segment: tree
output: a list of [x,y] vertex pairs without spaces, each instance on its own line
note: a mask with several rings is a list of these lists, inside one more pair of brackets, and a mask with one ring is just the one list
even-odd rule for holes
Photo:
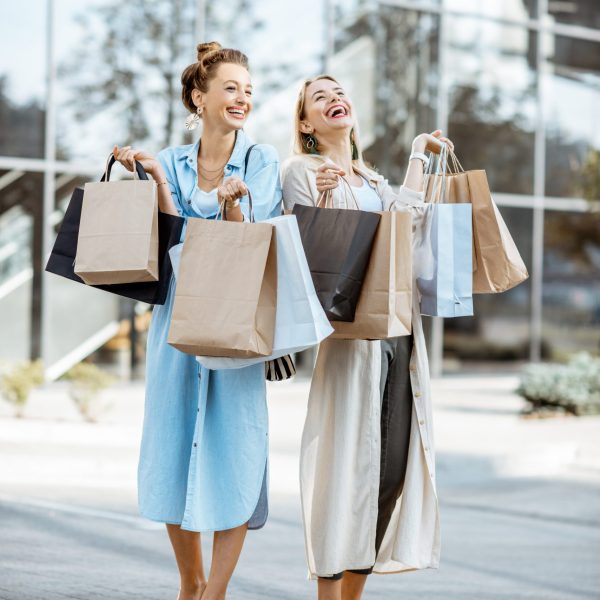
[[[69,104],[75,118],[85,122],[106,110],[114,110],[124,128],[124,142],[140,144],[151,142],[164,147],[174,142],[175,132],[180,129],[176,121],[179,111],[183,120],[184,109],[180,105],[180,75],[185,66],[194,61],[196,44],[201,40],[194,40],[197,3],[192,0],[130,0],[125,3],[111,0],[88,8],[76,18],[84,34],[82,45],[72,53],[72,58],[60,67],[60,73],[71,89]],[[233,0],[227,4],[207,3],[205,31],[210,39],[217,39],[226,46],[261,29],[261,22],[252,16],[250,3],[246,0]]]

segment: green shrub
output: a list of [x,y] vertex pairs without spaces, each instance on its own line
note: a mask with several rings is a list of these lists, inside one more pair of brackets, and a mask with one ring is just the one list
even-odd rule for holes
[[100,392],[111,385],[114,381],[113,377],[92,363],[81,362],[70,369],[62,378],[70,381],[70,388],[69,393],[80,413],[86,421],[92,422],[96,421],[100,408],[97,401]]
[[33,388],[41,385],[44,381],[44,373],[43,364],[41,360],[18,363],[0,377],[0,392],[7,402],[13,405],[15,410],[15,416],[19,418],[23,417],[25,407],[29,399],[30,394]]
[[600,358],[594,358],[590,354],[583,352],[572,356],[567,364],[539,364],[527,366],[522,374],[521,383],[517,391],[530,405],[528,412],[537,412],[547,410],[561,411],[577,415],[600,414]]

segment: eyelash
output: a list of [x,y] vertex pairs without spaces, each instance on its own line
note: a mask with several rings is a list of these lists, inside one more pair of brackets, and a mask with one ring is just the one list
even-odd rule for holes
[[[236,90],[236,88],[232,86],[230,86],[225,90],[228,91],[235,92]],[[252,96],[252,92],[250,91],[246,91],[246,95],[251,96]]]
[[[315,101],[319,101],[325,99],[325,97],[323,96],[317,96],[315,100]],[[338,94],[339,96],[343,96],[345,95],[344,92],[339,91]]]

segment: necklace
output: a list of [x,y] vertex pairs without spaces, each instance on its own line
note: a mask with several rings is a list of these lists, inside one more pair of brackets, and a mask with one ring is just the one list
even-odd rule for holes
[[223,174],[222,172],[213,177],[209,177],[204,174],[200,173],[201,177],[206,181],[210,183],[215,183],[213,182],[219,181],[223,178]]
[[211,173],[222,172],[227,162],[226,162],[221,166],[216,169],[209,169],[205,167],[198,162],[198,167],[199,165],[200,169],[206,172]]

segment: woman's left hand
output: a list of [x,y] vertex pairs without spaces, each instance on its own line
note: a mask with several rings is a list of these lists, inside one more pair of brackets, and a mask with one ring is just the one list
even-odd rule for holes
[[431,133],[423,133],[418,135],[414,140],[412,146],[412,152],[424,152],[427,150],[437,154],[439,154],[445,143],[452,152],[454,149],[454,144],[450,139],[442,136],[442,130],[437,129]]

